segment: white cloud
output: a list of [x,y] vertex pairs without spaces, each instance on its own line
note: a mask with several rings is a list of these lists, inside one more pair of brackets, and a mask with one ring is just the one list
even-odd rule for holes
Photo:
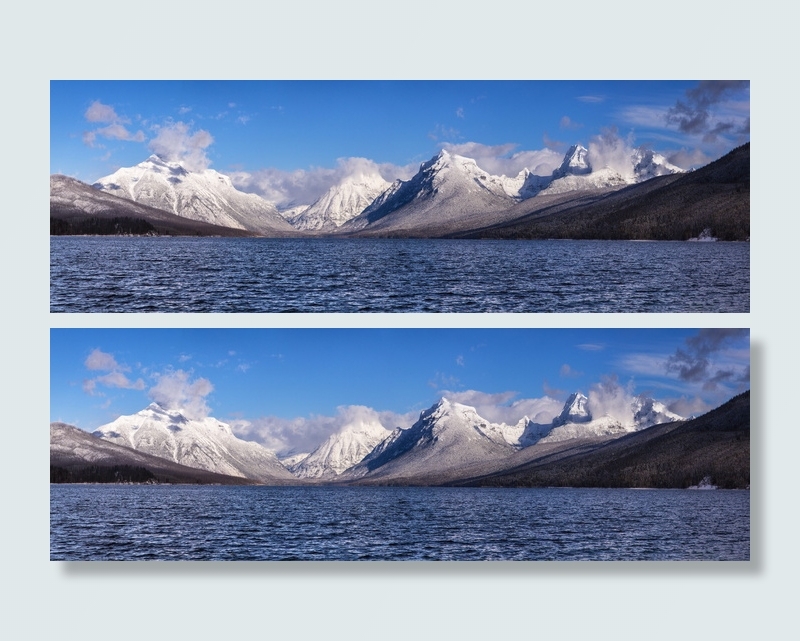
[[560,371],[560,376],[569,378],[570,377],[578,377],[584,373],[573,369],[570,365],[565,363],[561,366]]
[[568,116],[564,115],[561,119],[559,124],[560,128],[565,129],[572,130],[581,128],[583,125],[574,121]]
[[251,420],[234,420],[230,422],[233,432],[241,438],[256,441],[281,455],[312,451],[331,435],[340,432],[348,426],[360,423],[371,423],[378,422],[389,431],[397,427],[409,427],[418,417],[417,413],[402,414],[378,411],[368,407],[352,405],[338,407],[336,415],[332,416],[316,415],[287,419],[271,416],[263,417]]
[[[112,354],[103,352],[102,350],[96,348],[89,354],[84,363],[85,367],[90,370],[103,370],[107,371],[114,370],[122,370],[123,368],[117,362],[115,358]],[[127,367],[124,371],[128,371]]]
[[601,344],[596,344],[586,343],[577,345],[577,348],[586,351],[601,351],[605,349],[605,345]]
[[561,412],[563,403],[546,396],[541,398],[512,400],[519,394],[513,391],[495,393],[486,393],[474,390],[456,392],[444,390],[440,394],[451,401],[474,407],[479,415],[488,420],[497,423],[515,424],[526,415],[537,423],[548,423]]
[[158,375],[157,383],[148,392],[150,398],[166,409],[174,409],[179,410],[189,418],[198,419],[208,416],[210,411],[205,399],[212,392],[214,388],[210,381],[204,378],[191,379],[190,373],[182,370],[175,370]]
[[599,418],[604,415],[608,415],[625,425],[633,425],[633,413],[631,405],[634,400],[633,388],[630,384],[626,387],[620,385],[616,376],[606,376],[600,382],[593,385],[588,394],[588,407],[594,419]]
[[634,150],[632,139],[624,139],[619,136],[615,128],[605,129],[602,134],[593,137],[588,146],[588,159],[594,171],[607,167],[624,176],[632,176],[633,168],[630,160]]
[[89,106],[84,115],[85,119],[89,122],[101,122],[106,123],[123,122],[127,123],[129,120],[119,117],[112,106],[104,104],[96,100]]
[[536,175],[549,175],[563,162],[563,155],[550,149],[513,151],[518,147],[515,143],[507,143],[499,145],[486,145],[475,142],[458,143],[444,143],[442,147],[450,153],[467,157],[474,159],[480,168],[494,175],[502,175],[513,177],[526,168]]
[[705,413],[713,407],[698,397],[689,398],[682,396],[681,398],[675,399],[666,403],[669,410],[683,417],[698,416]]
[[338,159],[334,168],[313,167],[307,170],[301,169],[290,171],[268,168],[250,172],[241,171],[228,173],[232,182],[238,189],[257,194],[280,207],[286,207],[301,204],[311,204],[333,186],[352,176],[366,175],[378,173],[389,183],[397,179],[408,179],[418,170],[417,164],[403,167],[387,163],[381,164],[365,158],[350,157]]
[[688,150],[683,148],[668,154],[667,158],[669,162],[683,169],[695,168],[703,166],[714,160],[699,149]]
[[134,381],[130,380],[124,372],[131,371],[128,366],[118,363],[113,355],[94,348],[83,364],[89,371],[103,371],[108,373],[84,380],[83,385],[84,392],[91,395],[102,395],[97,389],[98,385],[108,388],[131,389],[142,390],[145,386],[144,381],[140,378]]
[[103,104],[99,101],[94,101],[83,115],[89,123],[109,123],[105,126],[83,133],[83,143],[90,147],[103,147],[96,142],[98,136],[108,139],[139,142],[145,141],[145,134],[140,130],[135,133],[130,132],[125,125],[131,123],[128,118],[118,115],[112,106]]
[[144,142],[145,137],[144,133],[140,130],[134,134],[129,131],[122,125],[118,123],[115,123],[96,130],[94,135],[100,135],[106,138],[111,139],[127,141]]
[[206,154],[206,150],[214,141],[212,135],[206,130],[191,131],[191,125],[183,122],[169,122],[156,127],[157,135],[147,144],[150,150],[166,161],[180,162],[189,171],[201,171],[209,167],[211,162]]

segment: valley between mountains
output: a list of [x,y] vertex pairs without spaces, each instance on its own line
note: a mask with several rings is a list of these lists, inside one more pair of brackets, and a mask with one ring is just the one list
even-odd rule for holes
[[481,417],[473,407],[442,399],[421,414],[413,426],[388,430],[378,423],[350,423],[310,452],[278,458],[275,453],[256,443],[237,438],[228,424],[213,418],[190,419],[178,410],[167,410],[154,403],[134,415],[122,416],[90,433],[63,423],[50,423],[50,482],[187,483],[291,485],[322,484],[376,485],[470,485],[516,487],[547,486],[599,487],[750,488],[750,394],[748,390],[700,417],[680,418],[655,399],[640,397],[634,400],[624,421],[607,415],[594,416],[587,397],[579,393],[571,394],[559,415],[546,425],[525,417],[514,425],[493,423]]
[[475,160],[443,151],[423,164],[412,178],[389,183],[377,173],[357,173],[347,176],[311,203],[295,203],[281,208],[257,195],[237,190],[230,177],[213,170],[189,171],[179,162],[167,162],[155,154],[133,167],[122,168],[90,185],[59,174],[50,177],[50,235],[172,235],[290,237],[322,236],[435,238],[452,237],[509,239],[540,238],[654,240],[750,240],[750,146],[749,142],[704,167],[686,173],[652,150],[636,149],[622,167],[594,166],[588,150],[577,143],[568,150],[561,165],[545,177],[525,169],[513,177],[493,175],[479,167]]

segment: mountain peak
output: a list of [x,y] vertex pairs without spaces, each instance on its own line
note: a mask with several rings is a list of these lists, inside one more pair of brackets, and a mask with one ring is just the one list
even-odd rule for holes
[[234,435],[229,425],[214,418],[190,419],[177,410],[166,410],[157,403],[151,403],[148,407],[132,415],[119,417],[112,422],[98,428],[93,435],[107,441],[191,467],[228,475],[266,481],[293,478],[287,469],[283,467],[271,451],[256,443],[240,439]]
[[577,423],[588,422],[593,419],[588,407],[588,398],[580,392],[576,392],[569,396],[560,415],[553,420],[553,425],[558,426],[570,423]]
[[121,168],[114,173],[98,180],[93,186],[101,191],[186,218],[228,228],[251,231],[268,235],[293,232],[291,225],[279,215],[274,205],[254,194],[242,192],[233,187],[230,178],[213,170],[189,171],[179,162],[169,162],[154,153],[146,160],[133,167]]
[[588,150],[580,144],[575,144],[569,148],[560,167],[553,172],[553,178],[560,178],[569,175],[584,175],[592,172],[592,167],[588,160]]

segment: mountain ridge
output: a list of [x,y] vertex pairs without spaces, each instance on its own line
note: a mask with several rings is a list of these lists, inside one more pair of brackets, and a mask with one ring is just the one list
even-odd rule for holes
[[[178,163],[168,163],[155,156],[132,168],[123,168],[95,183],[102,194],[124,196],[112,205],[84,190],[69,203],[55,193],[51,176],[51,234],[88,233],[253,235],[273,237],[304,236],[459,238],[545,238],[663,240],[717,239],[749,240],[749,143],[694,172],[682,173],[659,154],[647,149],[634,150],[621,169],[603,165],[582,145],[573,145],[551,176],[538,176],[523,168],[516,177],[497,176],[481,169],[475,160],[444,151],[423,163],[414,177],[389,184],[376,173],[347,176],[309,206],[296,205],[281,215],[272,203],[234,188],[229,178],[212,170],[189,172]],[[145,220],[157,226],[156,231],[137,222],[113,219],[106,212],[101,223],[87,223],[92,211],[124,212],[121,217]],[[183,227],[171,218],[171,231],[160,231],[155,220],[175,212],[198,223]],[[134,198],[163,209],[131,209],[121,202]],[[222,223],[227,226],[199,228],[199,221]]]
[[197,172],[189,171],[180,163],[166,161],[152,154],[148,159],[132,167],[121,168],[112,174],[99,179],[92,186],[98,190],[170,212],[182,217],[217,225],[265,234],[295,232],[290,224],[279,214],[275,205],[254,194],[245,193],[234,188],[229,177],[210,169]]
[[245,441],[236,437],[228,424],[213,418],[189,419],[180,410],[168,410],[153,402],[152,404],[134,415],[122,416],[94,431],[93,435],[108,441],[188,466],[232,476],[239,476],[265,482],[276,480],[286,481],[296,479],[279,461],[273,452],[254,442]]

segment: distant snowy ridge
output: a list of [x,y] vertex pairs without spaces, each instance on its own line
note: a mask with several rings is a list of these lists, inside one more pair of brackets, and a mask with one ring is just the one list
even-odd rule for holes
[[93,434],[105,440],[191,467],[233,476],[237,476],[266,482],[277,479],[285,480],[294,478],[271,451],[256,443],[242,440],[234,435],[229,425],[210,417],[199,419],[189,419],[178,410],[167,410],[152,402],[147,408],[133,415],[121,416],[114,421],[97,429]]
[[331,188],[311,205],[292,216],[287,218],[296,229],[330,231],[335,229],[359,214],[389,188],[390,184],[377,173],[366,174],[362,173],[350,176]]
[[651,150],[635,150],[616,167],[593,165],[591,151],[580,145],[573,145],[567,152],[561,165],[548,176],[535,175],[526,167],[515,176],[495,175],[480,168],[474,159],[442,151],[421,166],[413,177],[390,184],[375,171],[356,172],[342,179],[309,205],[295,204],[280,213],[275,205],[254,194],[237,191],[229,177],[213,170],[189,171],[181,163],[165,161],[156,155],[133,167],[122,168],[94,183],[96,189],[193,220],[269,235],[289,235],[293,232],[348,233],[361,231],[428,233],[435,234],[476,228],[495,223],[518,202],[542,195],[566,194],[572,192],[615,189],[658,176],[682,171]]
[[561,165],[548,176],[534,175],[526,168],[513,177],[494,175],[480,168],[475,160],[442,150],[438,155],[420,165],[419,171],[407,181],[396,181],[357,216],[342,225],[342,231],[376,230],[389,232],[433,229],[456,230],[490,223],[497,214],[508,210],[517,202],[543,195],[564,194],[577,191],[616,189],[662,175],[681,172],[679,168],[667,162],[663,156],[647,150],[636,150],[616,169],[606,166],[592,167],[590,151],[580,145],[573,145],[567,152]]
[[178,410],[167,410],[154,403],[136,414],[121,417],[97,429],[93,434],[101,439],[193,468],[266,482],[281,480],[325,481],[367,479],[418,479],[455,478],[463,471],[501,462],[516,452],[532,445],[598,437],[616,437],[662,423],[685,419],[668,410],[662,403],[646,397],[635,398],[621,417],[592,414],[591,400],[577,391],[567,399],[560,414],[547,424],[536,423],[525,416],[513,425],[492,422],[479,415],[476,409],[444,398],[423,412],[411,427],[389,431],[375,419],[356,419],[341,428],[308,454],[294,454],[281,461],[270,451],[258,444],[236,438],[228,424],[213,418],[190,419]]
[[438,403],[420,414],[419,420],[407,429],[396,429],[361,462],[347,473],[353,478],[376,477],[400,478],[433,477],[450,474],[469,466],[505,458],[515,451],[514,447],[506,442],[501,426],[492,423],[479,416],[473,407],[451,402],[443,397]]
[[356,465],[342,473],[345,478],[394,479],[432,478],[470,468],[477,469],[482,465],[505,459],[515,452],[540,442],[547,443],[598,437],[616,437],[661,423],[684,419],[669,411],[663,404],[648,398],[636,398],[629,409],[629,417],[619,419],[606,415],[592,417],[589,398],[578,392],[571,395],[565,403],[562,412],[548,424],[538,424],[524,417],[514,425],[494,423],[480,416],[474,407],[452,402],[444,398],[427,410],[422,412],[418,421],[408,429],[395,429]]
[[390,431],[385,429],[379,422],[357,421],[348,424],[327,439],[312,452],[290,467],[290,471],[300,478],[332,478],[359,463],[381,442],[389,435]]
[[475,160],[444,151],[421,165],[417,174],[407,181],[396,181],[368,207],[360,214],[342,226],[342,231],[355,231],[369,226],[376,227],[423,226],[429,222],[440,225],[455,221],[470,213],[504,210],[512,205],[523,182],[521,178],[509,179],[504,176],[495,176],[479,168]]
[[560,415],[553,420],[552,429],[540,440],[545,443],[597,436],[619,436],[667,422],[685,420],[684,418],[670,411],[661,403],[650,398],[638,397],[631,403],[629,410],[624,416],[616,417],[605,414],[596,417],[592,415],[587,397],[580,393],[575,393],[569,397]]
[[276,207],[259,196],[239,191],[233,186],[229,177],[210,169],[197,172],[188,171],[179,163],[165,161],[153,154],[145,161],[133,167],[120,169],[114,173],[98,180],[93,186],[97,189],[143,204],[161,209],[183,217],[222,226],[268,234],[278,232],[291,233],[294,229],[278,212]]

